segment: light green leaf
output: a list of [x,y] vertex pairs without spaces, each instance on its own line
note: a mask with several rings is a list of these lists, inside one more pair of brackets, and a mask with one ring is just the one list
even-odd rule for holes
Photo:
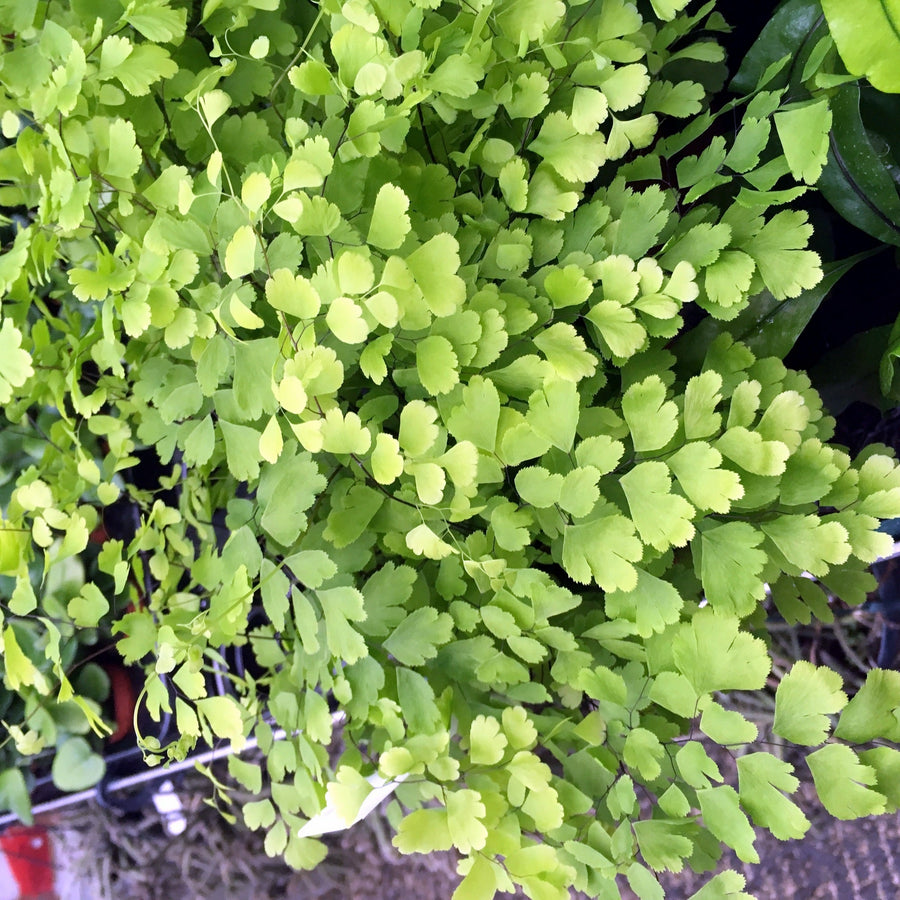
[[339,820],[345,825],[349,826],[358,820],[361,807],[366,799],[372,793],[372,784],[353,767],[346,765],[341,765],[336,772],[336,780],[329,783],[326,788],[326,800],[327,808],[333,810]]
[[110,608],[109,602],[97,586],[90,583],[82,586],[80,593],[69,602],[67,608],[68,613],[78,627],[96,627],[100,621],[102,617],[106,615]]
[[721,614],[709,608],[704,608],[694,615],[691,621],[678,626],[672,640],[672,651],[676,667],[691,682],[698,694],[727,690],[758,690],[763,687],[771,669],[771,664],[765,644],[760,640],[740,630],[740,621],[735,617]]
[[502,758],[508,741],[500,729],[500,723],[497,719],[483,715],[479,715],[474,718],[470,727],[469,738],[469,755],[473,765],[496,765]]
[[144,2],[129,3],[123,16],[128,23],[150,41],[167,44],[184,35],[186,27],[186,11],[181,9],[172,9],[167,3],[160,0],[146,0]]
[[416,366],[423,386],[432,395],[447,393],[459,382],[459,362],[451,344],[446,338],[438,335],[430,335],[416,343]]
[[229,422],[224,419],[219,419],[218,426],[224,438],[226,451],[226,458],[229,471],[239,481],[251,481],[257,479],[259,472],[259,432],[254,428]]
[[441,559],[459,551],[440,539],[426,524],[422,523],[407,534],[405,540],[406,546],[416,554],[432,559]]
[[635,861],[626,869],[625,873],[629,886],[640,900],[664,900],[665,896],[664,889],[650,871],[639,863]]
[[[528,149],[543,159],[564,179],[571,182],[587,183],[595,178],[601,165],[606,161],[605,141],[601,133],[583,134],[578,132],[567,115],[561,111],[551,113],[544,118],[538,136],[528,145]],[[600,87],[610,100],[610,107],[616,108],[606,90],[606,84]]]
[[825,666],[817,667],[808,662],[802,660],[795,663],[789,672],[781,680],[776,692],[776,704],[773,731],[793,743],[808,746],[817,746],[825,741],[831,726],[829,715],[839,712],[847,703],[846,694],[841,690],[842,680],[840,675]]
[[307,525],[306,511],[312,506],[318,495],[325,486],[326,480],[309,454],[302,451],[295,455],[291,452],[282,454],[277,463],[266,468],[260,481],[258,497],[262,515],[259,523],[262,529],[276,541],[285,546],[290,547]]
[[262,172],[254,172],[247,177],[242,184],[241,193],[242,202],[252,213],[256,213],[268,199],[271,194],[271,184],[268,178]]
[[528,202],[528,169],[524,160],[519,157],[514,157],[505,164],[498,177],[498,183],[503,197],[510,209],[521,213],[526,207]]
[[27,529],[6,528],[4,522],[0,518],[0,573],[7,575],[16,575],[26,565],[30,544],[30,537]]
[[[407,455],[413,458],[421,456],[431,449],[439,435],[439,427],[435,424],[438,414],[435,408],[420,400],[412,400],[403,407],[400,416],[400,425],[398,437],[400,446]],[[456,437],[461,438],[458,434],[453,432]]]
[[693,442],[685,445],[677,452],[667,459],[667,465],[671,468],[688,499],[699,509],[707,509],[722,514],[727,513],[731,508],[732,503],[744,496],[744,490],[737,473],[721,468],[722,458],[719,452],[704,442]]
[[255,269],[255,258],[257,246],[257,237],[251,225],[243,225],[238,228],[229,242],[225,252],[224,267],[227,274],[232,278],[239,278],[249,274]]
[[851,551],[846,529],[837,522],[824,522],[816,516],[781,516],[761,524],[761,529],[791,564],[816,576],[826,575],[831,565],[839,565],[847,561]]
[[534,746],[538,737],[536,728],[532,723],[526,710],[520,706],[504,708],[501,716],[503,729],[511,747],[515,749],[528,749]]
[[500,411],[500,397],[492,381],[476,374],[462,390],[462,404],[453,408],[446,422],[448,431],[459,441],[469,441],[477,447],[492,454],[496,445]]
[[695,846],[694,842],[681,828],[680,823],[657,819],[647,819],[634,822],[633,826],[641,854],[648,865],[655,871],[669,870],[676,873],[682,871],[685,859],[689,858],[694,852]]
[[722,745],[745,744],[755,741],[758,736],[758,727],[749,721],[737,710],[728,710],[716,702],[706,697],[701,700],[702,715],[699,726],[702,731],[715,742]]
[[851,699],[842,713],[834,733],[836,737],[856,743],[863,743],[879,737],[900,743],[900,672],[892,670],[873,669],[868,672],[865,683]]
[[404,464],[399,443],[396,438],[385,433],[380,433],[376,436],[375,445],[371,457],[372,473],[375,480],[382,484],[390,484],[402,475]]
[[773,117],[776,129],[790,170],[796,180],[812,184],[817,181],[827,160],[832,116],[827,97],[821,97],[815,100],[789,104],[780,108]]
[[10,810],[26,825],[32,825],[34,821],[29,794],[22,771],[17,768],[8,768],[0,773],[0,807]]
[[381,384],[387,375],[387,369],[385,358],[392,348],[394,337],[390,334],[385,334],[374,340],[368,341],[359,358],[360,370],[368,378],[376,384]]
[[520,469],[515,478],[516,488],[521,498],[527,503],[538,508],[549,508],[559,501],[563,483],[563,476],[556,473],[551,473],[542,467],[533,466]]
[[437,655],[438,648],[451,640],[453,635],[453,620],[448,613],[439,613],[431,607],[424,607],[416,610],[408,615],[394,630],[384,642],[384,649],[404,665],[418,666]]
[[596,468],[590,465],[577,467],[567,474],[563,480],[560,494],[559,503],[562,508],[576,518],[583,517],[591,512],[600,495],[597,485],[601,474]]
[[723,778],[716,763],[709,757],[704,747],[700,742],[692,740],[686,743],[677,751],[675,759],[677,768],[683,779],[693,788],[710,788],[711,781],[722,782]]
[[592,579],[605,591],[623,590],[631,592],[637,585],[638,576],[634,563],[640,560],[643,554],[643,546],[635,535],[634,524],[623,515],[609,514],[585,523],[567,526],[564,530],[562,552],[562,564],[568,574],[579,584],[588,584]]
[[371,446],[371,434],[362,424],[357,414],[350,411],[344,416],[339,409],[334,408],[327,411],[321,423],[322,447],[326,452],[338,454],[366,454]]
[[583,304],[591,295],[593,291],[593,285],[579,266],[572,264],[563,268],[551,267],[544,278],[543,290],[553,303],[554,307],[559,308]]
[[83,737],[69,737],[55,752],[51,769],[54,783],[60,790],[69,792],[80,791],[94,786],[101,780],[107,768],[103,757],[93,751],[88,743]]
[[133,125],[126,120],[116,119],[109,125],[108,140],[108,149],[106,159],[102,166],[104,175],[113,178],[129,178],[137,172],[142,162],[142,154],[136,143],[136,137]]
[[11,318],[5,318],[0,327],[0,403],[8,403],[13,397],[13,388],[22,387],[25,383],[34,373],[30,354],[21,348],[22,338],[21,332],[14,326]]
[[461,307],[466,297],[466,283],[456,274],[459,267],[459,246],[455,238],[445,232],[433,237],[406,258],[406,263],[424,297],[425,303],[435,316],[448,316]]
[[606,596],[606,613],[611,618],[621,618],[635,623],[637,633],[643,637],[648,637],[655,632],[663,632],[667,626],[678,621],[683,604],[681,596],[673,585],[638,568],[637,573],[637,584],[634,590],[626,592],[619,590],[608,592]]
[[428,853],[449,850],[453,845],[453,840],[448,823],[447,809],[420,809],[406,816],[400,823],[393,841],[394,846],[403,854],[418,853]]
[[642,777],[648,780],[653,780],[658,777],[661,771],[660,762],[665,755],[665,751],[658,737],[650,731],[641,727],[636,727],[628,730],[623,749],[623,760],[630,769],[638,771]]
[[364,600],[361,592],[348,586],[316,590],[317,598],[324,614],[328,649],[335,659],[344,660],[349,666],[368,655],[368,649],[364,639],[349,623],[365,620]]
[[769,829],[774,836],[780,840],[798,839],[803,837],[810,827],[810,822],[798,806],[780,792],[795,793],[800,781],[793,775],[793,765],[765,752],[755,752],[739,756],[737,761],[740,801],[742,806],[750,815],[757,825]]
[[856,512],[881,518],[889,518],[900,514],[900,468],[892,458],[879,454],[873,454],[866,459],[859,471],[859,501],[854,508]]
[[784,210],[777,213],[750,239],[741,246],[754,260],[766,286],[778,300],[799,296],[802,291],[813,288],[822,278],[821,259],[815,252],[804,249],[812,232],[805,211]]
[[716,434],[721,426],[721,415],[714,410],[721,401],[722,378],[716,371],[708,370],[690,378],[685,389],[684,408],[684,423],[685,437],[690,441]]
[[556,323],[538,334],[534,339],[534,344],[547,358],[559,378],[575,382],[592,375],[596,369],[597,361],[593,354],[588,351],[582,337],[577,333],[572,325],[565,323]]
[[861,762],[875,770],[877,778],[876,784],[879,792],[885,795],[888,801],[886,812],[895,812],[900,806],[900,751],[889,747],[876,747],[869,750],[862,751],[859,756]]
[[731,787],[726,785],[720,787],[701,789],[697,791],[698,798],[705,825],[719,840],[734,849],[739,859],[745,862],[759,863],[759,856],[754,847],[755,833],[746,816],[740,808],[738,793]]
[[275,269],[265,286],[266,299],[273,308],[303,319],[314,318],[320,310],[321,302],[318,294],[310,282],[302,276],[296,274],[285,268]]
[[663,552],[671,546],[683,546],[693,537],[695,530],[691,521],[696,511],[683,497],[670,493],[671,477],[667,466],[663,462],[651,461],[638,464],[619,480],[626,497],[631,515],[642,541]]
[[[746,297],[751,285],[756,264],[750,256],[742,251],[729,249],[720,253],[716,261],[703,270],[704,285],[707,297],[710,302],[727,309],[741,303]],[[730,317],[720,313],[720,317]]]
[[622,413],[628,425],[635,450],[642,453],[661,449],[671,440],[677,430],[678,410],[674,402],[666,400],[666,386],[658,375],[650,375],[642,381],[631,385],[622,397]]
[[806,760],[812,774],[818,796],[826,810],[837,819],[846,820],[884,813],[886,804],[885,797],[869,787],[876,784],[876,772],[871,766],[861,764],[855,752],[844,744],[831,743],[808,755]]
[[754,900],[753,896],[742,891],[747,881],[744,876],[732,870],[726,870],[716,875],[699,890],[691,895],[687,900]]
[[692,718],[697,714],[698,695],[686,677],[677,672],[663,671],[656,676],[651,686],[649,695],[653,701],[685,718]]
[[568,452],[572,449],[580,410],[577,388],[573,382],[559,379],[546,379],[542,389],[534,392],[529,398],[529,407],[526,419],[533,431],[564,452]]
[[407,211],[409,207],[409,199],[401,189],[391,184],[383,184],[376,197],[366,240],[370,244],[385,250],[392,250],[400,247],[409,232],[411,225]]
[[738,522],[728,522],[718,525],[701,527],[700,536],[700,576],[707,599],[714,608],[741,616],[748,615],[765,596],[765,587],[761,574],[768,557],[759,547],[764,537],[748,523]]
[[479,793],[473,790],[462,789],[446,793],[447,824],[453,845],[462,853],[470,853],[474,850],[479,850],[484,847],[488,837],[488,831],[482,821],[486,815],[486,809]]
[[495,540],[500,548],[514,552],[521,550],[531,542],[531,536],[528,528],[532,523],[532,518],[528,510],[519,509],[515,504],[509,501],[504,501],[495,506],[491,513],[490,520]]
[[476,854],[472,859],[472,864],[465,876],[454,891],[451,900],[492,900],[499,886],[495,865],[485,854]]
[[605,94],[592,88],[586,87],[577,87],[574,93],[571,116],[572,125],[579,134],[590,134],[595,132],[598,128],[608,117],[609,104]]
[[342,342],[348,344],[359,344],[366,340],[369,333],[369,327],[365,321],[361,307],[351,298],[344,296],[338,296],[331,303],[326,314],[326,323],[333,334]]
[[14,629],[9,626],[4,626],[2,633],[2,641],[4,665],[4,680],[13,691],[18,691],[22,685],[44,685],[43,677],[29,657],[24,653],[19,644]]
[[355,296],[366,293],[374,286],[374,270],[372,262],[366,255],[352,250],[348,250],[340,255],[337,261],[337,280],[339,288],[342,292]]
[[900,77],[894,64],[900,44],[897,32],[897,8],[894,0],[864,0],[849,7],[838,0],[823,0],[822,7],[831,33],[844,63],[852,74],[867,77],[878,90],[891,93],[900,93]]
[[789,446],[778,440],[766,440],[758,433],[741,426],[732,426],[716,440],[715,447],[726,457],[748,472],[763,476],[775,476],[783,473],[790,453]]
[[647,339],[647,332],[643,325],[637,321],[637,317],[633,309],[623,306],[615,300],[602,300],[592,306],[586,317],[598,329],[605,344],[612,356],[624,359],[631,357],[645,346]]

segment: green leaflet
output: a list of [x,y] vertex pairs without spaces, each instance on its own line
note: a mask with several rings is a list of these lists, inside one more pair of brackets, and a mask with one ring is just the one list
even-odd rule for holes
[[850,16],[847,10],[834,0],[824,0],[822,6],[829,28],[843,60],[849,71],[856,75],[864,75],[881,91],[900,92],[900,82],[888,61],[897,50],[899,43],[896,27],[896,9],[891,5],[867,0]]
[[900,678],[897,673],[891,670],[872,669],[867,675],[865,683],[844,708],[834,732],[837,737],[857,743],[861,743],[871,739],[876,735],[883,735],[890,740],[896,740],[900,729],[896,715],[896,711],[900,705]]
[[622,412],[630,430],[634,449],[640,452],[657,450],[665,446],[673,437],[677,428],[677,407],[670,401],[666,400],[666,389],[661,379],[654,375],[628,388],[622,399]]
[[733,502],[744,496],[744,489],[737,473],[721,468],[722,456],[718,451],[705,442],[694,442],[686,445],[665,461],[675,475],[682,489],[692,503],[699,509],[708,509],[720,513],[728,512]]
[[542,390],[537,391],[529,397],[529,409],[526,418],[533,431],[566,453],[572,448],[579,416],[579,402],[576,387],[571,381],[561,380],[547,380]]
[[374,203],[367,240],[370,244],[385,249],[397,249],[402,243],[411,226],[407,211],[409,207],[409,199],[401,189],[391,184],[386,184],[380,188]]
[[759,862],[759,856],[754,846],[755,834],[746,816],[739,806],[739,798],[737,792],[728,785],[718,787],[701,789],[697,793],[704,824],[715,836],[734,849],[739,859],[748,862]]
[[450,640],[453,634],[452,621],[449,615],[437,613],[434,609],[425,608],[416,610],[399,623],[384,643],[384,648],[401,663],[413,666],[422,664],[426,659],[433,658],[437,653],[437,648]]
[[[677,669],[687,677],[698,693],[731,689],[756,689],[764,683],[771,667],[764,645],[759,639],[738,631],[738,619],[703,608],[690,622],[682,624],[674,630],[672,652]],[[728,647],[725,652],[717,651],[720,646]]]
[[761,525],[762,530],[789,563],[816,575],[826,575],[830,566],[843,563],[851,553],[847,541],[847,530],[836,522],[825,523],[812,516],[780,516],[771,522]]
[[835,818],[846,820],[881,813],[885,808],[885,797],[871,788],[876,782],[875,770],[869,766],[861,764],[855,752],[848,746],[841,744],[828,744],[807,757],[807,763],[812,773],[818,795],[823,805]]
[[754,741],[758,735],[757,727],[736,710],[727,710],[715,701],[704,698],[701,702],[702,714],[700,720],[700,729],[710,738],[720,744],[725,745],[745,744]]
[[620,483],[627,499],[631,515],[642,541],[661,551],[671,546],[684,546],[693,536],[695,532],[692,520],[696,510],[684,499],[671,493],[671,481],[666,464],[659,462],[642,462],[620,479]]
[[825,667],[818,667],[801,660],[783,677],[776,692],[775,718],[772,731],[798,744],[814,747],[824,742],[831,725],[828,715],[839,712],[847,704],[847,698],[841,689],[843,681],[838,674]]
[[759,549],[764,537],[748,523],[731,522],[719,525],[702,527],[699,536],[700,577],[706,597],[714,608],[742,615],[748,615],[765,595],[765,588],[761,574],[767,559],[766,554]]
[[107,769],[103,757],[92,751],[86,739],[76,736],[68,739],[57,751],[53,761],[52,772],[54,784],[63,791],[76,791],[91,787],[100,781]]
[[812,184],[817,181],[824,167],[828,151],[828,139],[832,118],[831,111],[827,99],[823,97],[817,100],[785,106],[773,117],[789,168],[796,179]]
[[780,840],[801,838],[810,827],[810,822],[798,807],[782,793],[790,794],[797,790],[800,781],[792,774],[794,767],[767,752],[756,752],[740,756],[737,761],[741,804],[750,814],[756,824],[769,830]]
[[694,844],[689,836],[690,832],[689,827],[676,821],[656,820],[650,819],[634,823],[635,833],[642,856],[654,871],[668,870],[674,872],[680,872],[684,865],[684,861],[693,851]]
[[578,583],[587,584],[593,579],[603,590],[633,590],[637,584],[637,571],[633,564],[641,559],[643,549],[640,541],[636,537],[633,523],[622,515],[608,514],[583,524],[572,525],[565,528],[562,549],[562,563],[569,575]]

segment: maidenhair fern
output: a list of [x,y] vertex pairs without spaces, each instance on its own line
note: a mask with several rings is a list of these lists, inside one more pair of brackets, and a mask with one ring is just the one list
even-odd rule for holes
[[[735,320],[763,290],[776,300],[796,297],[823,278],[805,213],[789,206],[820,172],[826,147],[792,140],[795,129],[827,133],[827,105],[797,106],[769,84],[777,65],[732,104],[710,100],[725,74],[715,4],[493,0],[325,0],[320,4],[236,0],[39,3],[2,3],[0,203],[17,211],[18,230],[1,257],[0,393],[6,422],[29,432],[0,528],[4,687],[24,701],[14,738],[21,754],[58,740],[45,704],[100,725],[96,703],[72,689],[59,638],[111,621],[122,657],[148,670],[142,703],[154,718],[171,712],[179,735],[148,754],[181,759],[201,740],[257,738],[271,787],[243,815],[293,867],[313,867],[326,851],[304,825],[326,807],[351,824],[375,786],[397,781],[389,813],[402,853],[457,848],[463,856],[458,900],[521,887],[531,898],[565,898],[571,884],[595,897],[618,897],[617,877],[647,900],[663,896],[653,871],[711,868],[723,843],[756,862],[753,824],[795,839],[810,825],[788,796],[798,787],[791,764],[762,749],[739,758],[737,785],[726,784],[701,737],[730,749],[754,742],[758,727],[727,704],[728,691],[765,691],[772,670],[760,611],[770,585],[777,609],[792,623],[827,612],[826,589],[856,604],[875,583],[865,568],[892,544],[877,521],[900,514],[900,468],[876,449],[857,461],[828,443],[834,428],[808,378],[722,334],[697,347],[684,322]],[[894,809],[898,752],[873,740],[896,740],[900,676],[876,670],[849,704],[836,673],[800,662],[779,683],[773,731],[803,748],[826,809],[842,818]],[[141,507],[134,540],[106,540],[84,584],[47,580],[83,554],[106,509],[125,492]],[[234,694],[210,697],[204,670],[235,644],[256,658],[252,673],[229,672]],[[146,445],[170,468],[159,496],[123,478]],[[24,777],[11,765],[0,782],[6,804],[26,809]],[[341,759],[328,759],[333,724],[326,694],[346,713]],[[732,871],[715,877],[702,896],[730,896],[744,881]],[[233,775],[256,793],[259,768],[235,763]],[[217,548],[212,521],[224,511],[229,538]]]

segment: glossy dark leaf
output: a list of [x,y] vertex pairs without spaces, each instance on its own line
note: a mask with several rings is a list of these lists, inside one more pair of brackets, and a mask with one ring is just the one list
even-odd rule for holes
[[[802,70],[802,64],[826,27],[820,3],[816,0],[788,0],[773,15],[743,60],[737,73],[729,85],[735,93],[748,94],[763,86],[770,90],[783,87],[791,81],[794,73]],[[759,84],[769,67],[788,56],[791,61],[780,69],[774,77],[771,71],[767,85]]]
[[[819,179],[818,186],[828,201],[845,219],[883,242],[900,245],[900,195],[882,156],[876,150],[860,115],[860,88],[856,85],[845,85],[838,90],[832,100],[833,125],[827,165]],[[893,103],[896,115],[900,115],[900,99]]]

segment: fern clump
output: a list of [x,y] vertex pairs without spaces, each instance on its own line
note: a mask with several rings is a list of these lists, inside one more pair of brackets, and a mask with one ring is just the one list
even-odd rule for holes
[[[110,624],[123,658],[148,670],[142,702],[154,717],[173,714],[177,738],[146,750],[160,759],[182,759],[200,740],[256,738],[265,754],[266,792],[242,814],[293,867],[312,867],[324,856],[317,816],[326,805],[346,825],[395,788],[389,812],[402,853],[457,848],[463,856],[458,900],[521,887],[533,898],[565,898],[571,884],[595,897],[615,897],[620,875],[645,899],[663,896],[653,872],[712,868],[723,843],[755,862],[753,825],[798,838],[810,825],[788,796],[798,785],[790,765],[765,750],[740,757],[738,785],[727,785],[700,737],[729,748],[754,742],[758,728],[727,704],[728,691],[764,691],[772,670],[760,614],[768,589],[788,622],[827,614],[826,589],[859,603],[874,583],[866,568],[891,545],[878,520],[900,514],[900,469],[877,451],[855,460],[828,442],[834,428],[808,378],[714,328],[708,341],[684,323],[734,321],[762,291],[779,301],[814,287],[823,275],[805,213],[785,205],[803,193],[817,162],[784,155],[769,138],[787,127],[792,102],[763,78],[749,96],[724,106],[710,99],[722,82],[721,17],[710,2],[688,14],[686,1],[358,0],[279,4],[275,0],[43,4],[3,4],[1,202],[26,210],[1,260],[0,393],[6,421],[28,431],[27,464],[9,481],[0,533],[5,687],[29,709],[47,702],[102,729],[96,702],[72,690],[59,637]],[[840,818],[892,809],[897,751],[856,745],[896,737],[900,679],[878,671],[849,705],[836,673],[799,662],[778,686],[774,732],[804,748],[824,806]],[[87,550],[106,509],[125,494],[141,511],[135,536]],[[212,696],[205,671],[234,645],[254,657],[252,670],[229,672],[232,693]],[[125,475],[147,446],[170,468],[159,495],[131,484]],[[22,714],[19,751],[57,741],[53,717]],[[25,778],[11,765],[0,780],[7,804],[27,809]],[[330,695],[344,714],[343,753],[332,770]],[[260,768],[234,756],[231,773],[251,791],[263,789]],[[94,560],[80,582],[46,579],[80,556]],[[728,871],[714,878],[713,897],[741,889],[743,877]],[[725,114],[739,122],[735,135],[709,137]],[[228,539],[218,547],[212,522],[224,510]]]

